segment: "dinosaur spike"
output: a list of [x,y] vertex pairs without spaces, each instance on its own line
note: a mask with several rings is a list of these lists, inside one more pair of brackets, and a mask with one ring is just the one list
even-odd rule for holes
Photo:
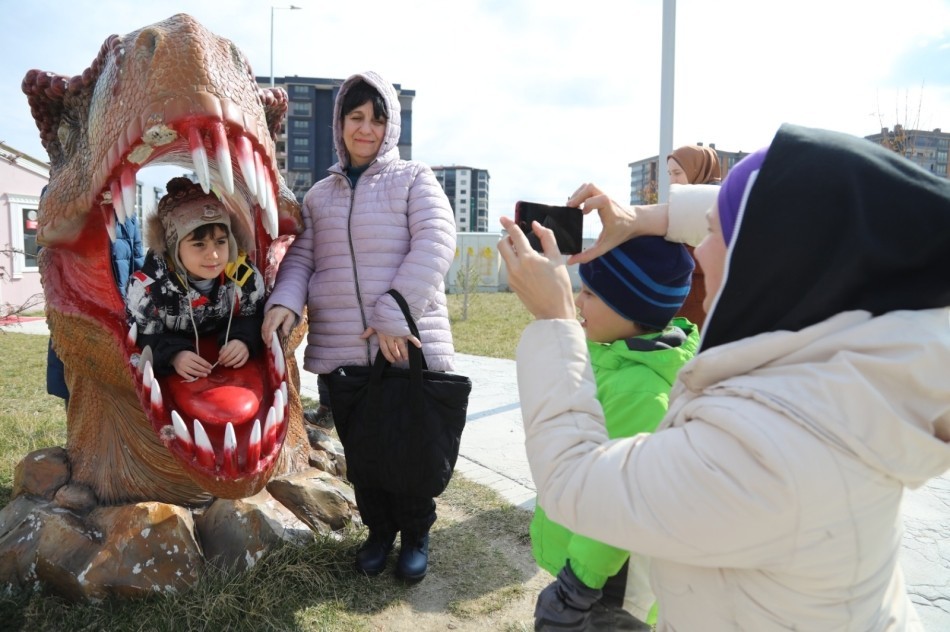
[[276,442],[277,430],[276,412],[273,406],[269,409],[263,429],[263,434],[262,451],[265,453],[269,453],[273,448]]
[[255,419],[255,421],[251,431],[247,448],[246,468],[250,471],[255,469],[260,459],[261,447],[261,425],[259,419]]
[[171,414],[175,434],[181,446],[187,454],[192,455],[194,452],[194,443],[185,423],[177,411],[173,410]]
[[121,223],[124,223],[127,217],[135,212],[136,187],[135,174],[131,168],[126,168],[121,172],[120,180],[122,199],[122,205],[126,217],[121,218]]
[[133,321],[129,329],[127,337],[127,343],[131,346],[135,346],[137,339],[137,323]]
[[217,122],[212,125],[212,139],[216,155],[217,167],[217,173],[225,191],[230,194],[234,193],[233,171],[231,161],[231,153],[225,128],[223,122]]
[[215,455],[211,443],[205,430],[199,420],[195,419],[193,423],[196,452],[196,459],[200,465],[210,468],[215,465]]
[[123,204],[121,185],[118,180],[113,180],[110,184],[111,199],[115,214],[120,223],[125,223],[127,216],[126,210]]
[[192,159],[199,182],[202,189],[206,194],[210,192],[210,171],[208,163],[207,151],[198,129],[193,126],[189,132],[189,145]]
[[237,445],[237,441],[235,431],[231,422],[228,422],[225,429],[223,452],[223,468],[225,473],[230,476],[236,476],[238,472]]
[[251,196],[257,197],[257,188],[256,173],[254,165],[254,153],[250,141],[246,136],[238,135],[234,139],[235,152],[237,156],[239,166],[245,183]]

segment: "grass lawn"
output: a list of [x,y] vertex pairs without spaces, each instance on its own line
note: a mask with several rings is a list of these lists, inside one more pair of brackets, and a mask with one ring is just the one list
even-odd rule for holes
[[[352,571],[352,558],[365,533],[354,529],[337,538],[324,537],[305,547],[285,546],[270,553],[248,572],[236,573],[212,568],[192,590],[180,595],[160,595],[147,600],[73,604],[55,596],[0,593],[0,630],[167,631],[231,631],[290,630],[307,632],[326,630],[498,630],[516,632],[531,629],[534,595],[551,579],[538,573],[530,554],[528,532],[529,514],[510,505],[492,490],[456,476],[439,501],[439,518],[432,532],[433,555],[428,578],[416,586],[406,586],[387,573],[370,580]],[[0,508],[9,503],[16,464],[31,451],[48,446],[66,446],[65,412],[61,401],[45,392],[46,337],[0,331],[0,357],[5,367],[0,373]],[[458,352],[512,359],[522,329],[531,317],[512,293],[470,295],[467,320],[461,320],[463,296],[448,297]]]

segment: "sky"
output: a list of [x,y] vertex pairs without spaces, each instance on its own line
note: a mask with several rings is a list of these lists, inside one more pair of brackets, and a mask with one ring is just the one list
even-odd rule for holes
[[[40,159],[47,159],[19,83],[30,68],[75,76],[89,66],[108,35],[128,33],[181,12],[191,14],[212,31],[233,41],[246,54],[257,76],[277,75],[340,78],[373,69],[390,81],[414,91],[412,157],[432,165],[462,165],[490,171],[490,230],[499,230],[498,216],[512,214],[516,200],[558,204],[584,182],[593,182],[621,203],[629,200],[629,163],[659,154],[663,0],[425,0],[293,1],[301,10],[288,10],[290,3],[268,3],[257,0],[0,0],[4,34],[0,51],[0,141]],[[676,4],[673,147],[702,141],[724,150],[751,152],[767,144],[784,121],[865,136],[895,125],[950,131],[950,0],[802,0],[782,3],[758,0],[679,0]]]

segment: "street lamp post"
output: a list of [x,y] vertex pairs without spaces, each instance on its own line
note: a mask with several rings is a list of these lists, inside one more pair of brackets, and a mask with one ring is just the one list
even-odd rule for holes
[[275,81],[273,64],[274,54],[274,13],[275,9],[298,10],[302,8],[294,5],[292,5],[285,7],[276,7],[272,5],[271,8],[270,33],[270,86],[275,87]]

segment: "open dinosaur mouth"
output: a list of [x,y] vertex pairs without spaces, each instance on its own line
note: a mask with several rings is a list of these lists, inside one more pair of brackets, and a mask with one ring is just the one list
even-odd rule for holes
[[[245,490],[247,479],[266,477],[275,465],[287,432],[288,390],[285,356],[275,333],[265,351],[238,370],[217,366],[209,377],[190,382],[175,374],[159,378],[153,371],[150,348],[138,348],[134,323],[126,337],[127,356],[142,408],[159,439],[195,481],[225,497],[228,489]],[[278,176],[274,168],[273,143],[265,129],[249,131],[236,120],[223,120],[213,115],[197,116],[193,102],[184,114],[164,109],[137,120],[161,121],[140,130],[135,122],[119,139],[128,139],[109,152],[109,165],[99,170],[103,175],[95,203],[104,214],[106,229],[114,242],[116,221],[122,222],[134,206],[136,172],[147,164],[170,164],[193,169],[204,192],[213,191],[230,210],[235,236],[240,243],[255,245],[249,256],[268,278],[266,254],[278,235]],[[214,340],[204,339],[198,350],[213,365],[218,351]],[[221,112],[226,103],[210,97],[201,104]]]

